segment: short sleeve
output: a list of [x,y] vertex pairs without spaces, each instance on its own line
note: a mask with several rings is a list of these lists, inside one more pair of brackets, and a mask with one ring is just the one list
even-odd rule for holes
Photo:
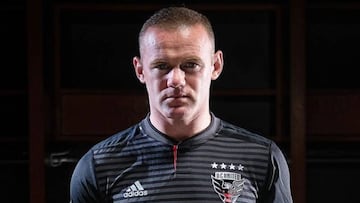
[[72,175],[70,185],[70,203],[100,203],[100,197],[95,174],[94,171],[93,157],[91,151],[87,152],[79,161],[76,166]]
[[293,203],[291,192],[290,183],[290,177],[289,168],[286,160],[284,155],[276,144],[272,142],[270,149],[270,158],[267,189],[266,187],[265,191],[263,195],[264,195],[261,202],[268,203]]

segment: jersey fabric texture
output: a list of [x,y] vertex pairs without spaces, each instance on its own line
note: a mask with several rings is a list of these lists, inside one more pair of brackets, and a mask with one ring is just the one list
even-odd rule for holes
[[148,117],[136,125],[110,137],[94,146],[79,160],[72,177],[70,187],[70,198],[72,203],[105,203],[142,202],[158,202],[223,203],[248,203],[263,202],[292,203],[288,166],[282,153],[275,143],[270,140],[241,128],[228,123],[212,115],[212,120],[210,126],[202,132],[180,143],[175,142],[152,126]]

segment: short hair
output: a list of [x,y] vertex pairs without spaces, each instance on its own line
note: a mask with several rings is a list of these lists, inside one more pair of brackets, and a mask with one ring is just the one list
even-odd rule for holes
[[192,26],[198,24],[202,25],[205,29],[209,37],[212,42],[213,47],[215,50],[215,38],[213,29],[211,24],[208,18],[204,15],[194,10],[188,8],[182,7],[168,7],[160,10],[155,13],[147,20],[146,20],[141,29],[139,35],[139,46],[140,48],[142,38],[145,34],[148,28],[152,27],[156,27],[164,29],[177,29],[182,26]]

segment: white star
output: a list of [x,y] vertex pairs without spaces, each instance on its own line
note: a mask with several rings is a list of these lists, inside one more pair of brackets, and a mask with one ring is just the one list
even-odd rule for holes
[[223,162],[221,165],[221,169],[226,169],[227,165],[226,166]]
[[243,171],[244,167],[243,165],[239,164],[238,169],[239,170]]
[[235,170],[235,165],[234,165],[231,163],[230,167],[229,165],[230,169],[231,170]]
[[218,164],[214,162],[214,163],[211,164],[212,168],[217,169],[218,165]]

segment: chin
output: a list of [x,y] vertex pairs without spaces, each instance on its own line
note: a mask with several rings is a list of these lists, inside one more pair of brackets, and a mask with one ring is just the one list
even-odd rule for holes
[[185,118],[188,114],[188,111],[185,110],[181,108],[177,108],[179,109],[170,109],[165,113],[166,117],[173,119],[181,119]]

